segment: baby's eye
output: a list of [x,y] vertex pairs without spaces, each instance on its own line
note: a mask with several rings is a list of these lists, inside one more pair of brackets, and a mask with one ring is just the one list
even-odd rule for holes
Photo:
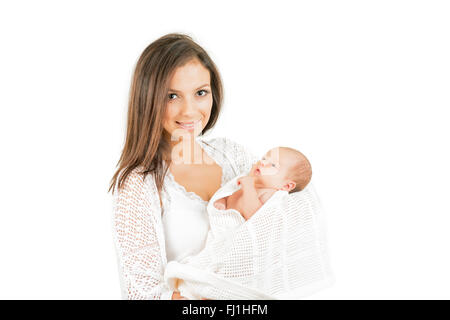
[[275,167],[275,164],[272,164],[272,167]]

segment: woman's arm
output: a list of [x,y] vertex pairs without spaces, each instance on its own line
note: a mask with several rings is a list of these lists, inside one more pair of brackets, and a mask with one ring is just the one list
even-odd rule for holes
[[123,298],[152,300],[157,299],[172,299],[173,291],[168,289],[163,280],[163,276],[166,260],[161,248],[161,236],[158,227],[157,215],[160,215],[159,198],[154,183],[146,184],[142,176],[134,170],[125,180],[122,189],[116,191],[114,198],[113,231],[120,275]]

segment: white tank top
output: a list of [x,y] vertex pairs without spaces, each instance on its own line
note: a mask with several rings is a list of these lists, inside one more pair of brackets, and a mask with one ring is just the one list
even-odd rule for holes
[[166,201],[163,202],[164,208],[162,219],[164,230],[166,249],[167,261],[175,260],[179,261],[188,256],[198,253],[204,246],[209,228],[209,220],[206,209],[209,202],[205,201],[196,194],[192,192],[187,192],[184,187],[175,182],[169,170],[164,185],[170,196],[170,204]]

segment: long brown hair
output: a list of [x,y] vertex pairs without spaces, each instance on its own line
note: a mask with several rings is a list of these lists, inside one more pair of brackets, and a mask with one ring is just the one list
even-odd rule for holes
[[[168,100],[169,82],[176,68],[184,65],[193,59],[198,59],[203,66],[209,70],[211,90],[213,98],[212,110],[207,124],[200,134],[202,135],[214,126],[218,118],[221,109],[223,94],[222,81],[216,66],[204,49],[194,42],[189,35],[177,33],[171,33],[161,37],[150,44],[142,53],[136,65],[131,84],[128,107],[126,137],[124,146],[119,160],[117,164],[118,168],[111,180],[108,192],[112,189],[113,194],[118,181],[118,189],[122,188],[125,178],[136,168],[141,166],[145,169],[140,172],[145,180],[147,174],[153,174],[160,198],[164,179],[170,164],[170,142],[165,139],[163,133],[163,121]],[[163,167],[166,160],[167,166]]]

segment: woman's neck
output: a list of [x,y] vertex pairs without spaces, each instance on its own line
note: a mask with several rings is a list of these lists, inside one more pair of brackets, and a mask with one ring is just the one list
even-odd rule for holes
[[190,135],[190,139],[181,138],[177,141],[170,141],[171,152],[170,157],[172,161],[171,162],[176,165],[180,165],[203,164],[203,150],[200,145],[196,140],[196,137]]

